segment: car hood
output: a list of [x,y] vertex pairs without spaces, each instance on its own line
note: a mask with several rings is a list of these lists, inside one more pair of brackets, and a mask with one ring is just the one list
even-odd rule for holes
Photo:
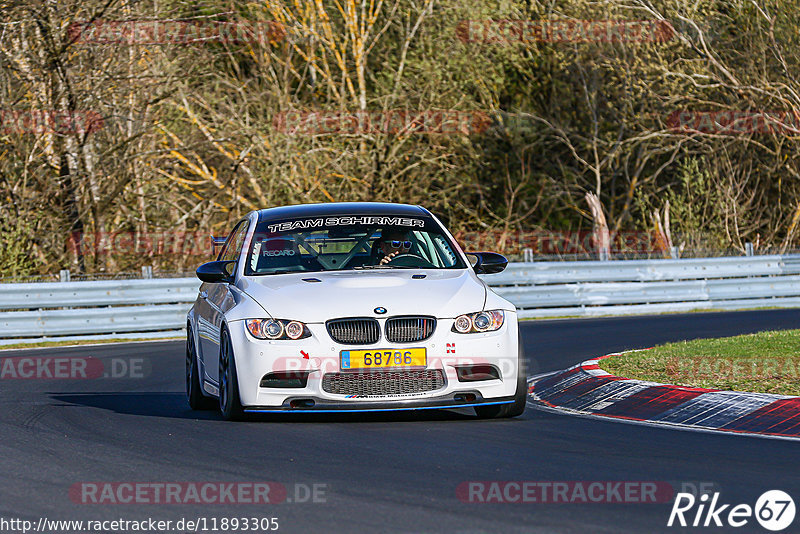
[[[481,310],[485,302],[487,289],[481,281],[467,270],[397,270],[380,271],[354,271],[303,273],[246,277],[241,279],[240,288],[255,300],[274,318],[290,319],[311,323],[321,323],[333,318],[362,316],[376,317],[375,307],[387,308],[386,316],[409,315],[430,315],[439,318],[452,318],[461,314]],[[425,278],[411,278],[424,274]]]

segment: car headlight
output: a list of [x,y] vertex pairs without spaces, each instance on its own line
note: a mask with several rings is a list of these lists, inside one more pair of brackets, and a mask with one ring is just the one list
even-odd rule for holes
[[452,331],[459,333],[478,333],[494,331],[499,329],[504,324],[504,312],[501,310],[490,310],[461,315],[455,319]]
[[247,329],[251,335],[259,339],[280,340],[295,340],[310,337],[310,332],[305,324],[297,321],[281,319],[246,319],[245,324]]

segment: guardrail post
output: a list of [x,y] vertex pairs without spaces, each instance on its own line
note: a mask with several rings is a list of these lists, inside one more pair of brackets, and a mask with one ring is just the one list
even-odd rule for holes
[[68,270],[60,270],[59,275],[59,281],[62,282],[69,282],[70,280],[70,271]]
[[524,250],[523,248],[523,262],[529,263],[534,261],[533,254],[533,250],[529,248],[525,248]]
[[754,248],[752,243],[749,242],[745,244],[745,255],[749,257],[754,255]]
[[152,279],[153,277],[152,266],[143,266],[141,267],[142,277],[144,279]]
[[670,248],[670,257],[673,259],[679,259],[680,257],[680,250],[678,246],[674,246]]

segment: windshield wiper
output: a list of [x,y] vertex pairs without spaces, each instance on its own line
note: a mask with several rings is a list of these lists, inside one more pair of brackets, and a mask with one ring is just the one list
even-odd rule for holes
[[294,269],[277,269],[271,272],[257,273],[257,275],[268,275],[283,274],[304,273],[309,271],[307,271]]

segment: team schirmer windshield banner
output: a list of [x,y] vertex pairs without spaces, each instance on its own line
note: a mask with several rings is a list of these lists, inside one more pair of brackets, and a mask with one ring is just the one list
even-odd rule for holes
[[282,222],[268,225],[269,232],[281,232],[290,231],[298,229],[319,228],[333,226],[374,225],[390,226],[425,227],[425,221],[421,219],[400,217],[374,216],[341,216],[337,217],[331,217],[308,219],[303,219],[292,221]]

